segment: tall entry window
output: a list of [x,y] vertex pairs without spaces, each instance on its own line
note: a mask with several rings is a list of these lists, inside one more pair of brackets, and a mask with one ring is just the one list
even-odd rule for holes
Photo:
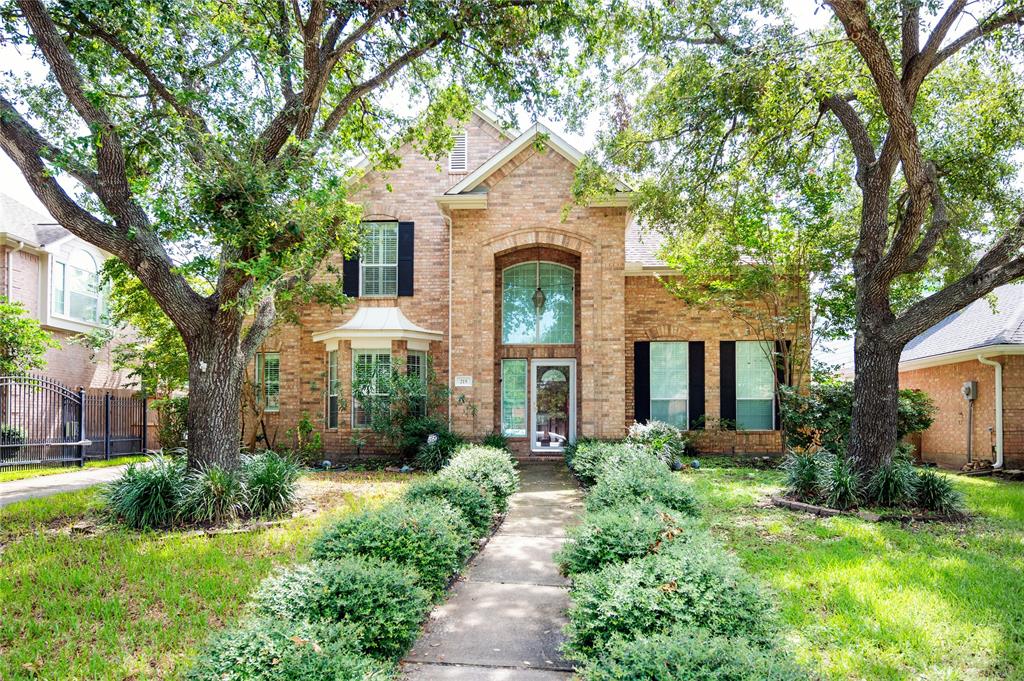
[[760,341],[736,341],[736,427],[740,430],[772,430],[774,426],[775,373],[772,359],[774,355],[771,345]]
[[501,415],[502,433],[509,437],[525,437],[527,433],[527,361],[523,359],[506,359],[501,362],[502,379],[501,386]]
[[688,402],[689,381],[688,344],[684,342],[651,342],[650,347],[650,415],[651,419],[671,424],[683,430],[688,430],[689,415]]
[[572,268],[548,262],[527,262],[504,269],[502,280],[502,343],[507,344],[572,344],[574,340],[574,288],[575,274]]

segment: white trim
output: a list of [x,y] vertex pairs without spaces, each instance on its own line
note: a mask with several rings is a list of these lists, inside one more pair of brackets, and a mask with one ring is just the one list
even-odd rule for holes
[[979,356],[1018,355],[1024,354],[1024,344],[998,344],[966,349],[909,360],[901,361],[897,367],[900,372],[971,361],[976,360]]
[[539,366],[569,366],[569,425],[567,441],[572,443],[576,438],[576,359],[554,358],[552,359],[531,359],[528,364],[530,393],[530,411],[528,421],[528,432],[529,444],[531,452],[556,453],[564,452],[564,447],[535,448],[535,443],[537,428],[537,414],[536,401],[537,393],[535,368]]
[[[448,170],[450,174],[460,174],[469,172],[469,159],[468,154],[469,148],[469,137],[467,131],[464,129],[454,134],[455,143],[448,156]],[[455,167],[455,162],[459,148],[459,143],[461,139],[461,167]]]

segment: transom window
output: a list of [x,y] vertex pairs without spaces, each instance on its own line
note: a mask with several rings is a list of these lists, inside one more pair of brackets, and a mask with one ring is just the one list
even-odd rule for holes
[[650,347],[650,419],[672,424],[683,430],[688,430],[688,378],[689,374],[688,359],[688,344],[684,342],[651,342]]
[[366,232],[360,252],[360,296],[397,296],[398,264],[398,222],[371,222],[363,224]]
[[265,412],[279,412],[280,376],[280,354],[276,352],[257,353],[255,360],[255,372],[254,381],[256,388],[257,400]]
[[382,349],[378,350],[358,350],[354,352],[353,361],[353,403],[352,415],[354,427],[366,427],[370,425],[371,415],[359,405],[355,389],[357,384],[367,384],[369,396],[380,397],[386,394],[384,388],[377,385],[377,378],[385,372],[390,371],[391,363],[390,350]]
[[101,319],[103,304],[97,260],[85,250],[79,249],[72,252],[67,261],[55,261],[51,276],[51,288],[52,294],[51,310],[53,314],[88,323],[98,323]]
[[575,274],[572,268],[548,262],[529,262],[504,269],[502,280],[502,340],[504,344],[572,344],[574,340],[574,282]]
[[738,430],[774,430],[775,370],[773,364],[774,353],[771,344],[760,341],[736,341],[736,426]]

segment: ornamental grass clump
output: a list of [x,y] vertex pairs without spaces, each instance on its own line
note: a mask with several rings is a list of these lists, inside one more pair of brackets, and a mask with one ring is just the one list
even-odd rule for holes
[[865,497],[873,503],[883,506],[894,507],[906,507],[914,504],[917,496],[918,476],[915,468],[909,458],[897,451],[888,462],[883,463],[873,472],[868,481],[865,491]]
[[235,520],[246,515],[248,511],[247,494],[245,486],[238,472],[215,465],[209,465],[191,471],[186,475],[177,506],[177,516],[187,522],[219,524]]
[[419,633],[419,625],[429,608],[430,596],[426,590],[417,585],[417,575],[411,569],[379,559],[352,556],[332,561],[316,561],[279,571],[262,582],[252,598],[251,609],[256,615],[275,620],[336,622],[351,625],[359,631],[359,651],[381,659],[396,660],[407,651]]
[[821,450],[800,452],[790,451],[785,458],[781,467],[785,476],[785,488],[787,493],[804,502],[813,502],[819,497],[821,481],[823,477],[823,470],[830,462],[831,455]]
[[121,477],[108,484],[104,492],[108,512],[115,518],[134,529],[151,529],[169,526],[177,518],[186,478],[186,466],[183,458],[154,455],[146,465],[130,464]]
[[345,518],[326,530],[313,544],[311,557],[316,560],[335,560],[351,556],[363,556],[389,560],[415,570],[419,583],[435,597],[440,597],[452,576],[456,574],[471,551],[471,530],[464,518],[447,504],[412,503],[407,501],[400,501]]
[[831,508],[845,510],[858,505],[862,501],[863,495],[862,479],[851,458],[846,456],[831,455],[824,461],[819,482],[819,495],[824,504]]
[[509,497],[519,489],[519,477],[512,456],[507,451],[476,445],[468,445],[458,449],[447,465],[438,473],[438,477],[446,480],[455,479],[464,480],[475,484],[488,493],[494,500],[497,510],[502,513],[507,510]]
[[301,469],[300,465],[292,459],[268,450],[253,455],[243,456],[241,464],[241,477],[245,485],[247,504],[250,514],[255,517],[270,518],[282,516],[290,511],[295,506]]
[[568,612],[566,651],[573,658],[585,661],[601,654],[612,640],[618,637],[628,640],[641,636],[667,632],[677,626],[699,626],[713,636],[746,636],[757,646],[767,646],[776,628],[775,616],[766,597],[733,557],[710,541],[672,542],[662,551],[621,564],[612,564],[598,571],[577,575],[570,592],[573,603]]
[[963,496],[953,485],[948,477],[930,469],[923,469],[918,472],[918,478],[916,486],[916,505],[922,508],[948,518],[955,519],[963,518],[966,514]]
[[491,527],[496,511],[495,503],[489,492],[470,481],[456,478],[441,478],[437,476],[414,483],[407,488],[403,498],[411,502],[424,502],[429,503],[444,502],[462,514],[472,529],[474,537],[479,538],[485,535]]

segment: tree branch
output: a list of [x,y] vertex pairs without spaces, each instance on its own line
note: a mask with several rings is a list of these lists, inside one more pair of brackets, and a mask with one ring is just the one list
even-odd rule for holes
[[864,174],[869,166],[876,162],[875,148],[865,125],[850,103],[850,97],[831,96],[823,100],[818,108],[822,111],[831,111],[836,117],[845,130],[853,148],[858,167],[857,172],[857,180],[859,185],[863,184]]
[[920,51],[920,0],[902,0],[901,53],[901,62],[905,70],[910,62]]
[[1008,26],[1024,24],[1024,7],[999,15],[990,17],[956,39],[946,47],[939,50],[935,57],[932,69],[971,43],[992,33],[997,30]]

